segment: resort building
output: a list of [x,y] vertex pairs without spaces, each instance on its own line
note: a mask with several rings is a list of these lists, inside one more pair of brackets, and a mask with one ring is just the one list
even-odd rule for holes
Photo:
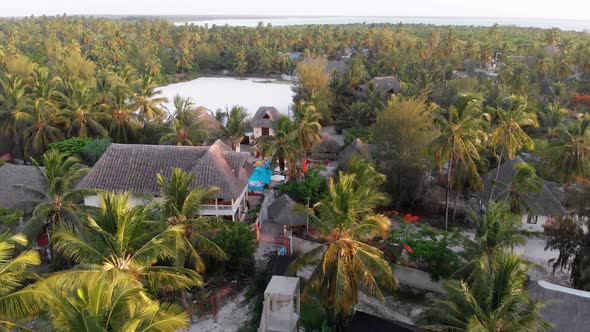
[[273,136],[274,134],[273,123],[278,120],[280,116],[280,112],[276,108],[272,106],[261,106],[258,110],[254,116],[251,121],[251,125],[253,129],[254,135],[254,139],[257,139],[262,136]]
[[[207,216],[219,216],[236,221],[241,220],[247,210],[248,180],[253,170],[248,162],[249,154],[235,151],[218,139],[213,145],[192,147],[182,146],[112,144],[90,171],[79,184],[78,188],[95,189],[118,192],[131,192],[136,203],[144,202],[146,196],[158,200],[161,195],[161,189],[157,182],[156,175],[160,172],[166,179],[170,176],[172,169],[178,168],[195,175],[194,186],[199,186],[204,188],[216,187],[220,189],[219,193],[202,207],[201,214]],[[84,200],[86,205],[98,206],[98,197],[94,195],[88,195]]]
[[[543,180],[542,189],[538,192],[527,193],[524,199],[526,204],[532,211],[532,215],[523,210],[522,215],[522,229],[535,232],[543,232],[545,223],[549,221],[566,215],[567,211],[562,204],[560,198],[564,196],[558,185],[554,182]],[[496,184],[493,194],[492,201],[500,201],[506,198],[512,185],[513,175],[516,170],[516,165],[525,162],[518,156],[513,159],[505,162],[500,167]],[[479,199],[480,207],[484,210],[491,193],[492,184],[498,168],[495,168],[482,177],[484,185],[484,191],[479,194]]]

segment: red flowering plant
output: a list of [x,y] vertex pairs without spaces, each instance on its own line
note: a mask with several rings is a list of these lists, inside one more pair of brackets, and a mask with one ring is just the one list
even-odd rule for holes
[[[394,212],[392,217],[394,221],[389,236],[385,239],[385,243],[397,249],[397,254],[394,259],[398,263],[427,271],[434,280],[448,277],[457,270],[461,263],[460,256],[450,249],[459,243],[460,239],[457,234],[442,231],[435,229],[424,223],[418,223],[420,217],[410,213],[402,214]],[[405,251],[407,255],[402,254]]]

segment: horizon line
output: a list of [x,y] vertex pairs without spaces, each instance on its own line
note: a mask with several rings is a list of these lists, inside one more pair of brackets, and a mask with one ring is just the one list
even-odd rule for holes
[[348,15],[290,15],[274,14],[270,15],[228,14],[108,14],[102,13],[88,14],[80,13],[72,14],[67,12],[59,14],[35,14],[15,16],[4,16],[0,14],[0,19],[42,17],[76,16],[95,17],[152,17],[171,18],[175,17],[180,18],[194,18],[194,21],[202,21],[222,19],[273,19],[296,18],[416,18],[439,19],[508,19],[531,20],[560,20],[571,21],[590,22],[590,19],[573,18],[527,17],[512,17],[484,16],[453,16],[405,15],[364,15],[360,16]]

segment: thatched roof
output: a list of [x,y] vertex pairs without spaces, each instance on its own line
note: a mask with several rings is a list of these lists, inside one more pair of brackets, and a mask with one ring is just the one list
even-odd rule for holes
[[[567,210],[563,206],[559,200],[550,189],[544,181],[541,191],[538,193],[531,193],[527,203],[531,208],[536,216],[561,216],[567,214]],[[511,184],[516,165],[525,162],[518,156],[513,159],[505,162],[500,167],[500,171],[497,180],[508,185],[506,186],[499,184],[495,186],[494,193],[492,200],[496,201],[504,199]],[[492,182],[498,169],[496,168],[483,175],[484,190],[480,195],[480,199],[487,201],[490,196],[492,186]]]
[[400,92],[401,92],[401,86],[400,82],[398,78],[394,76],[388,76],[384,77],[376,77],[373,79],[376,83],[377,84],[377,88],[383,95],[392,94],[392,93],[396,94]]
[[312,152],[316,153],[331,154],[336,154],[340,152],[343,148],[343,144],[338,139],[327,133],[322,133],[322,141],[318,144],[312,148]]
[[193,110],[194,114],[194,119],[196,123],[200,124],[202,128],[208,131],[212,132],[216,132],[221,128],[221,124],[207,109],[201,108],[197,108]]
[[206,188],[213,186],[219,187],[221,191],[217,198],[228,200],[237,198],[243,191],[247,184],[252,169],[246,165],[249,157],[248,153],[235,152],[219,140],[210,146],[200,146],[196,147],[174,146],[112,144],[78,186],[80,188],[88,188],[115,191],[129,191],[140,194],[160,195],[160,188],[156,180],[156,176],[159,172],[168,179],[173,168],[180,168],[185,171],[195,173],[194,185]]
[[17,189],[12,186],[17,185],[25,185],[42,192],[46,190],[45,180],[38,169],[34,166],[6,164],[0,167],[0,207],[7,208],[14,208],[17,203],[24,201],[38,200],[40,198],[27,191],[21,189]]
[[350,67],[347,61],[343,59],[339,60],[328,60],[326,63],[326,71],[331,74],[335,72],[336,73],[340,75],[343,75],[347,73]]
[[280,112],[276,108],[272,106],[261,106],[257,111],[251,121],[251,127],[258,127],[273,128],[273,122],[278,120],[280,116]]
[[370,146],[358,138],[357,138],[353,141],[341,151],[338,154],[338,164],[340,168],[346,169],[350,160],[354,155],[358,155],[367,161],[371,161],[372,159],[369,147]]
[[302,212],[295,209],[298,205],[298,204],[286,194],[284,194],[276,199],[273,203],[268,206],[268,210],[269,220],[274,223],[289,226],[291,227],[296,226],[301,226],[306,225],[307,221],[307,216]]

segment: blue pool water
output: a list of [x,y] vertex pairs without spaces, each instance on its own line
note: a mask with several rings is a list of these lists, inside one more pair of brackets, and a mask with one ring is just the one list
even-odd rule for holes
[[261,191],[264,189],[264,185],[270,184],[273,172],[269,165],[265,165],[261,166],[257,166],[249,180],[248,189],[252,191]]

